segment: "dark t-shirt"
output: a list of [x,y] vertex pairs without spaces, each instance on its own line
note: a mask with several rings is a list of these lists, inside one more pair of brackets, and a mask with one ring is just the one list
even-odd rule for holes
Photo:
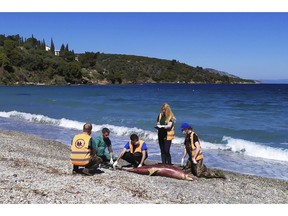
[[[167,129],[163,128],[158,128],[158,138],[161,139],[167,138]],[[159,121],[160,125],[165,125],[166,119],[167,118],[163,115],[162,115],[160,120],[159,116],[160,118],[160,115],[158,115],[157,120],[158,123]]]
[[112,146],[111,145],[111,140],[108,138],[104,138],[106,139],[103,139],[105,143],[107,146],[108,147]]
[[[190,148],[192,148],[191,143],[191,139],[190,137],[191,133],[187,135],[186,135],[184,144],[188,154],[189,154],[189,151],[190,153],[192,149]],[[193,144],[194,144],[198,141],[199,143],[199,139],[197,135],[196,134],[195,132],[193,135]]]

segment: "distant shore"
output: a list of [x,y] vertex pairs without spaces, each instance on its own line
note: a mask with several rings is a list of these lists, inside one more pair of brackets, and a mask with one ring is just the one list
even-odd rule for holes
[[13,84],[5,85],[1,85],[0,83],[0,86],[79,86],[92,85],[90,86],[97,85],[135,85],[154,84],[168,84],[177,85],[181,84],[194,85],[192,84],[199,85],[249,85],[268,84],[275,84],[273,83],[263,83],[254,81],[256,82],[254,83],[249,82],[229,83],[230,84],[224,83],[203,83],[191,82],[187,83],[183,82],[158,82],[160,83],[152,82],[141,82],[137,83],[127,82],[119,84],[120,83],[113,84],[106,81],[100,81],[96,82],[83,84],[71,84],[69,83],[61,85],[58,85],[46,83],[35,83],[31,82],[21,83],[18,82]]
[[156,176],[144,176],[119,170],[103,169],[103,173],[90,176],[85,176],[80,174],[74,175],[71,174],[72,166],[69,161],[70,151],[70,147],[56,141],[46,140],[33,135],[12,131],[0,131],[1,142],[0,161],[1,178],[0,203],[3,204],[7,203],[22,204],[28,203],[37,204],[59,203],[68,204],[87,204],[91,203],[98,204],[114,204],[118,203],[129,204],[135,203],[186,204],[198,203],[217,204],[225,203],[236,204],[244,203],[251,204],[257,203],[268,204],[288,204],[288,181],[283,180],[266,178],[224,171],[227,179],[209,179],[197,178],[193,181],[188,181]]

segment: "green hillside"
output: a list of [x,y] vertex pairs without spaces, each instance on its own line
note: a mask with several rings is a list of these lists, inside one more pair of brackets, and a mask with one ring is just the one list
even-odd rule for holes
[[59,51],[56,50],[52,38],[47,47],[47,42],[38,40],[32,36],[28,39],[24,39],[19,35],[14,35],[10,36],[0,35],[0,85],[7,85],[39,84],[50,85],[85,84],[94,84],[98,83],[105,84],[147,83],[244,83],[256,83],[251,80],[246,80],[230,75],[211,72],[201,67],[193,67],[175,60],[166,60],[137,56],[87,52],[79,54],[75,54],[73,50],[70,50],[68,44],[62,45]]

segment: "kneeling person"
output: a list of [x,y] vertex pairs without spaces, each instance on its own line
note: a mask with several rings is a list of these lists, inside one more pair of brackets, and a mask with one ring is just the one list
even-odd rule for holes
[[[203,155],[200,143],[200,139],[199,138],[193,130],[193,129],[189,124],[185,123],[184,122],[181,126],[181,130],[185,136],[185,140],[184,143],[186,151],[189,156],[188,164],[191,166],[191,172],[194,176],[198,177],[211,178],[225,178],[225,176],[223,172],[219,170],[219,171],[208,169],[205,165],[203,161],[204,156]],[[183,156],[185,157],[185,152]]]
[[139,140],[139,138],[136,134],[132,134],[130,137],[130,141],[125,145],[122,151],[119,155],[116,161],[114,162],[113,167],[115,168],[118,163],[118,162],[120,159],[121,158],[125,160],[129,163],[133,165],[135,167],[141,167],[148,156],[147,150],[147,146],[145,142],[143,140]]
[[99,164],[103,161],[102,160],[101,158],[97,156],[96,151],[96,146],[94,141],[92,137],[91,136],[92,128],[92,124],[88,123],[86,123],[83,127],[83,133],[74,136],[71,146],[71,151],[70,160],[73,165],[73,173],[79,173],[79,166],[85,167],[84,168],[82,172],[83,173],[87,175],[91,175],[90,170],[95,169],[97,169]]
[[[116,160],[116,157],[114,157],[113,152],[111,141],[109,138],[110,132],[111,131],[107,128],[103,128],[102,131],[102,135],[98,136],[95,140],[97,152],[97,156],[101,157],[103,163],[110,162],[111,166],[113,164],[113,160]],[[108,149],[108,152],[105,150]]]

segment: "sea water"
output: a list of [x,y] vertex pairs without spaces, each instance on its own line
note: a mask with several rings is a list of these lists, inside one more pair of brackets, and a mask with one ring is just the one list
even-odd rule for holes
[[172,163],[180,163],[184,148],[183,143],[184,138],[179,128],[182,122],[190,123],[200,138],[204,154],[204,162],[208,167],[216,168],[261,176],[288,180],[288,85],[272,84],[239,85],[179,84],[140,84],[138,85],[112,85],[78,86],[0,86],[0,129],[7,130],[14,130],[37,135],[47,139],[56,140],[69,145],[74,135],[80,132],[84,123],[89,122],[93,124],[93,137],[100,135],[102,127],[108,127],[111,131],[111,139],[115,155],[119,154],[132,133],[136,133],[148,144],[149,159],[160,161],[160,151],[157,139],[157,132],[154,128],[163,103],[169,103],[176,117],[175,129],[176,137],[171,148]]

